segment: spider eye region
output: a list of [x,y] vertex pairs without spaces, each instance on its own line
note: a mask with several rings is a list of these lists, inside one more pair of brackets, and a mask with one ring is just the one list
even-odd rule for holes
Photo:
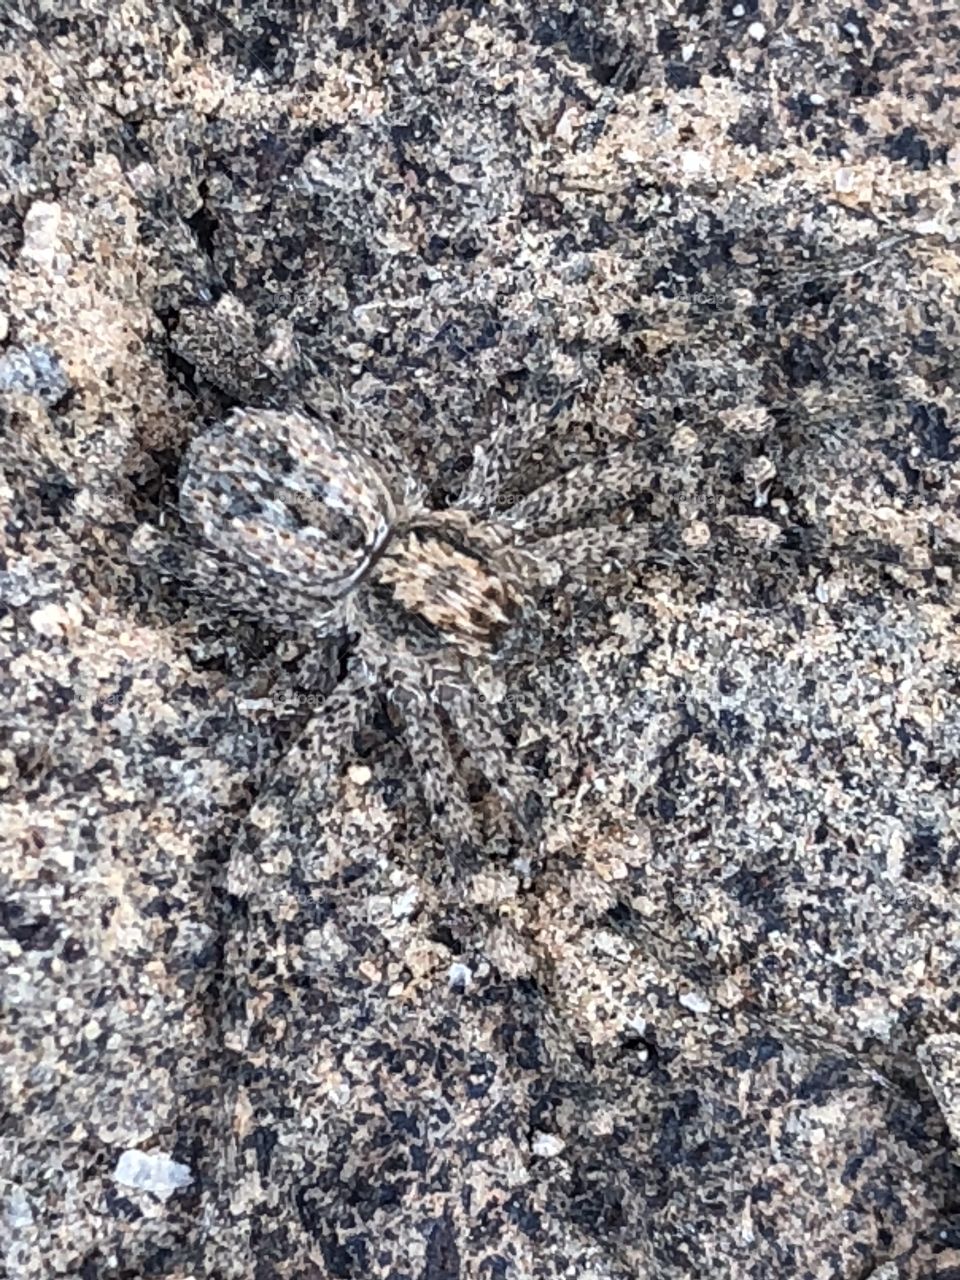
[[249,410],[236,413],[192,442],[184,461],[180,490],[180,511],[184,520],[198,529],[224,561],[317,598],[336,598],[352,590],[366,575],[390,535],[395,517],[392,497],[374,464],[346,447],[322,424],[300,414]]

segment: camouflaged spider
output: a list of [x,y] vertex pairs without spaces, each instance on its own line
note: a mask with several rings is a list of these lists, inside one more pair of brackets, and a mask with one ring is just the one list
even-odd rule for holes
[[529,781],[511,754],[480,689],[484,675],[527,631],[538,587],[617,554],[630,554],[646,541],[642,528],[611,524],[569,528],[585,513],[624,504],[647,468],[633,452],[579,464],[497,512],[507,479],[544,427],[536,422],[500,423],[477,451],[458,502],[446,510],[430,510],[411,475],[400,474],[390,442],[366,437],[363,450],[304,413],[237,409],[223,422],[195,437],[187,451],[181,473],[179,512],[184,528],[177,536],[143,525],[134,538],[135,556],[227,600],[235,610],[317,638],[348,631],[357,636],[347,677],[319,709],[321,754],[328,761],[343,762],[372,689],[382,688],[402,716],[423,792],[451,855],[464,844],[476,844],[475,816],[447,734],[451,724],[467,756],[498,794],[501,832],[515,825]]

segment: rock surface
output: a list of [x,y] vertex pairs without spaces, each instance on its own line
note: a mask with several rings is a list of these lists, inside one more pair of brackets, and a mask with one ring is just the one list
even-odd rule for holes
[[[466,1280],[939,1277],[960,1274],[956,1080],[960,1022],[960,428],[957,408],[960,162],[956,15],[934,4],[666,5],[329,6],[15,1],[0,23],[0,605],[0,777],[4,1254],[10,1277]],[[542,601],[537,641],[504,672],[489,710],[536,781],[542,823],[531,847],[472,867],[451,896],[405,734],[377,702],[338,768],[311,767],[347,650],[240,621],[229,608],[141,570],[130,550],[138,526],[163,521],[186,444],[233,405],[303,405],[320,414],[375,417],[442,507],[496,420],[551,421],[520,475],[521,488],[631,441],[646,450],[651,472],[629,513],[653,532],[650,559],[557,588]],[[163,1196],[113,1177],[131,1149],[167,1168]]]

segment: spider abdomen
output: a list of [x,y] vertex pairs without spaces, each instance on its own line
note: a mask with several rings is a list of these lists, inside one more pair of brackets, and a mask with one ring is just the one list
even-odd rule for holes
[[181,483],[180,508],[184,520],[198,528],[226,562],[245,567],[271,581],[287,582],[309,595],[336,599],[353,589],[364,577],[389,536],[395,514],[392,497],[376,469],[364,457],[346,447],[324,425],[302,414],[247,410],[235,412],[225,423],[196,437],[188,452]]

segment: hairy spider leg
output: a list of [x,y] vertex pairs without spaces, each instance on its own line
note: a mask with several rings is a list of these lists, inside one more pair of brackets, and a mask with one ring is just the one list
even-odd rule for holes
[[526,414],[508,415],[500,411],[492,432],[475,447],[472,465],[458,499],[458,506],[476,510],[489,510],[503,489],[518,460],[546,435],[551,424],[546,416],[537,413],[532,405]]
[[538,566],[541,580],[554,585],[570,574],[595,572],[610,562],[632,564],[648,558],[655,541],[648,526],[644,524],[626,525],[604,524],[573,529],[531,540],[527,545],[527,550]]
[[517,414],[506,414],[501,406],[495,411],[495,425],[490,434],[476,446],[472,465],[456,505],[473,510],[490,511],[516,471],[521,460],[539,443],[557,429],[557,423],[567,408],[568,397],[555,402],[545,413],[538,405],[531,405]]
[[412,480],[413,468],[409,459],[382,422],[362,402],[345,392],[339,392],[339,402],[343,410],[343,420],[338,430],[346,442],[372,462],[382,472],[395,501],[408,509],[418,509],[422,500],[422,489]]
[[452,720],[455,731],[471,759],[496,792],[509,826],[522,834],[527,826],[523,812],[526,795],[534,784],[533,779],[512,756],[503,734],[487,706],[472,683],[461,681],[444,682],[440,696]]
[[612,509],[621,504],[640,487],[649,487],[655,472],[649,460],[630,453],[619,453],[613,456],[580,463],[539,487],[507,509],[501,518],[507,524],[534,535],[539,531],[546,532],[575,520],[580,521],[585,514]]
[[396,702],[404,716],[404,722],[412,757],[419,772],[419,788],[442,841],[451,872],[455,875],[461,870],[467,852],[484,844],[474,812],[451,751],[444,728],[437,714],[428,674],[421,663],[407,654],[390,667],[389,678]]

